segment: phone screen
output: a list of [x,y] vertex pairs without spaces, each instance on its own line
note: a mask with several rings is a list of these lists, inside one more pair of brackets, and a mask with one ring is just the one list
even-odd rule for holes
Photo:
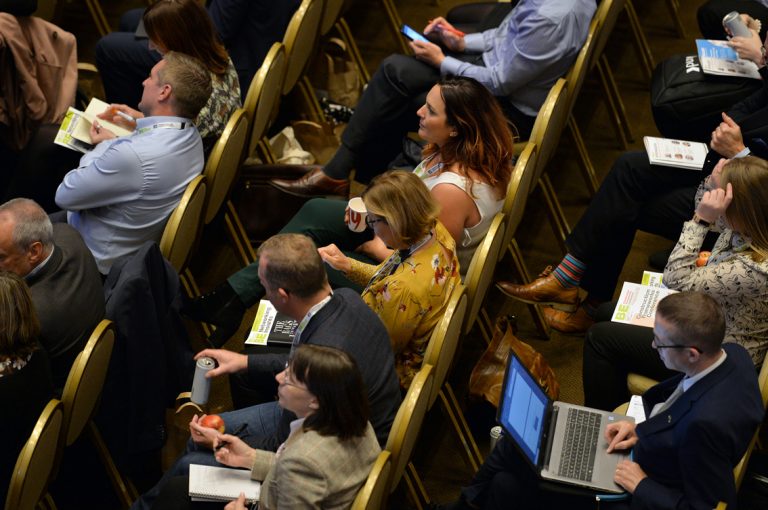
[[401,28],[401,32],[407,37],[412,40],[417,40],[425,42],[429,42],[429,40],[422,34],[418,32],[409,26],[404,24]]

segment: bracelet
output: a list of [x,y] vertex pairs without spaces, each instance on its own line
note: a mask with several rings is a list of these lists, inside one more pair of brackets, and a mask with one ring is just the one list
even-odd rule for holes
[[692,219],[692,221],[700,225],[704,226],[708,228],[711,226],[711,222],[707,221],[702,218],[696,213],[694,213],[694,215]]

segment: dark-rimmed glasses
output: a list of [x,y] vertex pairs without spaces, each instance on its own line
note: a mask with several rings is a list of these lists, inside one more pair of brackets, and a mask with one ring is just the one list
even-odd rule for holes
[[654,337],[652,344],[652,348],[657,350],[666,349],[683,349],[690,348],[700,353],[704,352],[696,346],[692,345],[681,345],[677,344],[665,345],[659,345],[657,341],[657,337]]
[[365,222],[368,227],[368,228],[373,229],[375,224],[381,222],[382,222],[386,223],[386,219],[382,218],[378,218],[374,219],[366,218]]

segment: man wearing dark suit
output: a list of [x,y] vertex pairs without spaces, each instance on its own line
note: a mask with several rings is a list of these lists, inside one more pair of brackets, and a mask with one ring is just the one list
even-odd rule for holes
[[[278,311],[298,321],[299,325],[291,348],[304,343],[330,346],[346,351],[360,367],[368,393],[371,423],[381,444],[385,444],[388,434],[401,400],[400,387],[394,366],[394,358],[386,329],[374,312],[365,304],[357,293],[348,289],[331,290],[322,261],[312,240],[302,234],[277,234],[259,247],[258,274],[268,299]],[[290,434],[289,423],[296,418],[292,413],[284,411],[273,401],[222,414],[228,434],[238,430],[238,435],[252,447],[274,451]],[[219,366],[207,373],[208,377],[247,372],[247,378],[253,385],[273,387],[270,379],[285,368],[290,353],[252,354],[247,355],[220,349],[206,349],[197,354],[197,358],[205,356],[214,358]],[[191,438],[186,452],[156,486],[134,503],[133,509],[148,508],[167,481],[174,476],[186,474],[190,463],[216,465],[211,449],[217,431],[201,427],[196,416],[190,424]],[[261,393],[270,393],[262,387]]]
[[76,230],[66,224],[60,223],[53,225],[44,210],[31,199],[12,199],[0,206],[0,270],[10,271],[24,277],[30,288],[31,294],[41,325],[41,343],[47,352],[50,359],[55,388],[63,388],[71,366],[78,353],[82,350],[96,325],[105,317],[105,307],[101,278],[92,255]]
[[[630,422],[610,423],[605,432],[610,451],[634,448],[634,459],[620,462],[613,480],[627,490],[630,498],[615,503],[603,502],[606,508],[674,508],[713,509],[722,501],[731,506],[736,503],[736,489],[732,470],[742,457],[765,411],[751,358],[741,346],[731,343],[721,346],[725,328],[724,317],[718,303],[704,293],[684,292],[670,295],[659,302],[655,321],[653,346],[667,367],[682,373],[653,387],[643,395],[643,402],[648,419],[637,426]],[[525,502],[543,502],[542,508],[595,508],[594,496],[579,497],[572,492],[554,491],[551,485],[545,488],[511,442],[503,438],[480,469],[469,486],[462,489],[462,499],[449,508],[508,508],[509,500],[522,502],[517,508],[526,508]]]

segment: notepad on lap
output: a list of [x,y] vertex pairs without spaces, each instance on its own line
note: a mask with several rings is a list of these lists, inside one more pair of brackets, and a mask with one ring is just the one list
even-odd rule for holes
[[252,503],[259,500],[261,483],[250,478],[251,471],[228,468],[191,464],[189,478],[189,495],[193,501],[227,501],[236,500],[241,492],[245,494],[247,502]]

